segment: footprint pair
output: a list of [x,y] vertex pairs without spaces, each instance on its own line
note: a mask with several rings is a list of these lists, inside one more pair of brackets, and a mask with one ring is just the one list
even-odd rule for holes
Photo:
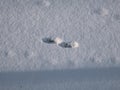
[[78,42],[74,41],[69,42],[65,42],[60,38],[58,37],[54,38],[48,37],[50,38],[43,38],[42,41],[49,44],[56,44],[64,48],[75,48],[79,47],[79,46]]

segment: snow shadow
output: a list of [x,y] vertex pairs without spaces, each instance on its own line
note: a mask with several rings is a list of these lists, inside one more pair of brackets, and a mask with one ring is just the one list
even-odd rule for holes
[[120,68],[116,67],[117,68],[91,68],[71,70],[60,70],[44,71],[39,71],[23,72],[1,72],[0,75],[0,84],[7,83],[12,83],[21,82],[19,81],[24,82],[29,82],[27,83],[31,82],[40,83],[51,81],[55,82],[58,81],[70,81],[68,80],[83,81],[81,80],[85,81],[85,80],[89,81],[93,80],[91,81],[98,80],[120,80]]
[[42,40],[44,43],[53,44],[55,43],[53,39],[49,38],[42,38]]
[[65,42],[63,42],[59,44],[60,47],[65,48],[72,48],[72,47],[69,43]]

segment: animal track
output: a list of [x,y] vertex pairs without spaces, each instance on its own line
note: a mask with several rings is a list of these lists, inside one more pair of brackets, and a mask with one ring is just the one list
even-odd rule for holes
[[64,48],[75,48],[79,47],[79,44],[75,41],[73,42],[63,42],[60,44],[58,45]]
[[71,48],[71,45],[70,44],[66,42],[62,42],[62,43],[58,45],[64,48]]
[[62,42],[62,41],[63,40],[57,37],[55,38],[47,37],[49,38],[43,38],[42,41],[49,44],[56,44],[54,43],[59,44]]
[[54,38],[44,38],[41,40],[45,43],[52,44],[56,44],[61,47],[64,48],[78,48],[79,46],[78,42],[74,41],[70,42],[63,42],[63,40],[57,37],[56,38],[52,39]]
[[46,43],[53,44],[54,42],[54,40],[50,38],[43,38],[42,41]]

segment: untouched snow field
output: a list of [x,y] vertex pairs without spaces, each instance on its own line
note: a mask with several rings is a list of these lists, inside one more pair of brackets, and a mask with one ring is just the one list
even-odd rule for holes
[[[0,90],[120,90],[120,0],[0,0]],[[72,48],[68,45],[69,48],[66,48],[66,43],[75,42],[76,40],[76,48]],[[54,38],[58,37],[57,40],[46,40],[46,38]],[[63,40],[62,44],[57,44],[61,42]]]

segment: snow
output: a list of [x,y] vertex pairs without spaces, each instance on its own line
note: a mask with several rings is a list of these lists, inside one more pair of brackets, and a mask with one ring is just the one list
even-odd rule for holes
[[[120,29],[120,0],[0,0],[0,90],[54,90],[67,90],[65,89],[74,90],[120,90],[120,67]],[[69,44],[70,48],[66,48],[65,44]]]
[[83,68],[85,69],[71,70],[55,70],[49,71],[51,70],[45,71],[39,71],[21,72],[2,72],[0,75],[0,89],[3,90],[27,90],[25,89],[30,90],[67,90],[65,89],[74,90],[94,90],[119,90],[120,88],[120,84],[119,86],[120,80],[120,68]]
[[[119,12],[120,4],[119,0],[90,0],[91,1],[85,0],[46,0],[1,0],[0,3],[0,60],[0,71],[22,71],[47,70],[76,68],[76,69],[80,68],[89,67],[115,67],[120,65],[120,29],[119,31],[120,25],[120,17],[119,19],[120,14]],[[65,42],[77,41],[80,46],[77,48],[62,48],[58,45],[46,43],[41,40],[47,37],[51,37],[53,38],[58,37]]]

